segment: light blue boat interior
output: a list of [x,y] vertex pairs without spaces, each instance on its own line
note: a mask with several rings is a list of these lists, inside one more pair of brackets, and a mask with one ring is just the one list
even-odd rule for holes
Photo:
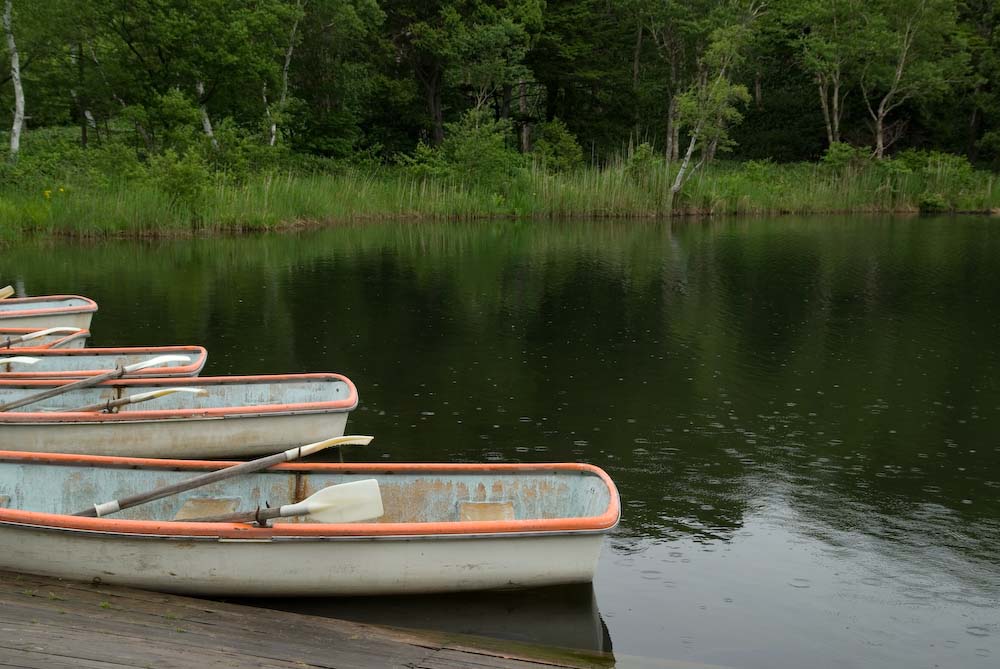
[[[185,371],[175,373],[181,376],[197,375],[207,360],[207,355],[198,349],[189,348],[179,349],[152,353],[147,352],[123,354],[82,355],[69,353],[62,353],[57,350],[43,353],[19,354],[8,354],[0,349],[0,380],[7,373],[19,373],[42,374],[53,372],[99,373],[114,370],[118,365],[125,366],[149,360],[162,355],[185,355],[188,359],[184,361],[171,361],[158,364],[158,368],[178,368],[198,364],[194,373]],[[38,359],[34,364],[14,363],[4,363],[5,358],[21,355]],[[164,373],[159,376],[166,376],[172,374]],[[148,375],[148,370],[142,373]]]
[[[16,343],[9,347],[0,346],[0,356],[9,355],[9,351],[30,347],[51,347],[52,350],[77,349],[85,347],[89,333],[85,331],[77,334],[67,333],[57,333],[36,338],[32,340]],[[0,344],[13,337],[20,336],[21,332],[6,332],[0,331]]]
[[[72,298],[49,300],[31,300],[22,302],[14,300],[5,300],[2,306],[0,306],[0,319],[9,312],[14,312],[38,309],[59,309],[71,307],[92,307],[91,303],[81,298],[72,297]],[[12,313],[8,315],[16,315]]]
[[[261,506],[279,506],[297,502],[327,486],[370,478],[378,480],[385,513],[377,522],[388,523],[412,522],[416,523],[460,521],[472,506],[481,520],[579,518],[603,515],[611,500],[611,492],[601,477],[589,472],[539,469],[532,472],[470,472],[372,473],[260,472],[236,477],[119,512],[113,517],[127,519],[172,520],[184,509],[195,507],[220,511],[252,511]],[[0,506],[40,512],[71,514],[99,503],[137,494],[190,478],[195,473],[182,471],[0,462]],[[280,522],[310,522],[306,519],[285,519]]]
[[[120,408],[119,412],[158,410],[185,410],[215,408],[230,408],[236,410],[242,407],[276,404],[294,404],[337,401],[349,398],[351,391],[347,383],[338,379],[320,379],[237,383],[209,382],[204,379],[178,380],[163,379],[140,385],[95,387],[75,390],[32,404],[11,410],[11,412],[47,412],[66,411],[131,395],[170,387],[200,388],[208,391],[206,396],[178,392],[144,402],[126,405]],[[0,386],[0,405],[39,392],[38,388],[13,385]]]

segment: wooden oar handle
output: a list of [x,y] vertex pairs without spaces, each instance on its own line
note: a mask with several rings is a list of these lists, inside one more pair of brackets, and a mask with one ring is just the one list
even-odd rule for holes
[[286,453],[282,452],[274,455],[196,476],[190,479],[152,491],[126,497],[90,507],[72,515],[84,517],[97,517],[106,515],[144,503],[157,500],[171,495],[215,482],[229,477],[261,470],[287,461]]
[[120,366],[113,371],[91,377],[85,378],[32,395],[0,405],[0,412],[24,406],[68,392],[79,389],[91,387],[105,381],[119,378],[125,374],[125,368]]

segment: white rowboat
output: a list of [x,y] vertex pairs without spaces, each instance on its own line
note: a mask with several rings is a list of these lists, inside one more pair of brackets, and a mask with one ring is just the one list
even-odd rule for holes
[[[0,516],[0,569],[182,593],[219,596],[313,596],[397,594],[533,587],[592,581],[603,537],[619,522],[620,504],[616,487],[604,471],[586,464],[373,464],[293,463],[222,481],[101,518],[65,515],[105,498],[135,494],[230,464],[0,452]],[[385,513],[376,522],[316,523],[304,517],[282,519],[270,527],[224,522],[192,522],[189,518],[295,503],[327,486],[374,478],[378,483]]]
[[[270,454],[282,449],[343,434],[349,412],[357,407],[358,397],[354,384],[346,377],[336,374],[292,374],[288,375],[200,377],[161,379],[122,379],[68,392],[33,404],[0,413],[0,449],[33,452],[88,454],[165,458],[215,458],[227,456],[246,457]],[[201,389],[206,393],[175,392],[141,404],[124,405],[115,413],[71,411],[77,408],[168,388]],[[65,384],[63,380],[41,380],[0,381],[0,405]]]

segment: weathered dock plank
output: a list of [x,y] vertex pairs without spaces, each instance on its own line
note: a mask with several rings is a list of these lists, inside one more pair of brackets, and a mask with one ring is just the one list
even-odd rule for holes
[[281,669],[399,667],[411,669],[538,669],[542,667],[571,667],[583,669],[613,665],[610,656],[582,651],[566,651],[490,640],[476,645],[470,639],[432,633],[423,634],[313,616],[110,586],[0,572],[0,667],[80,667],[100,669],[207,667],[272,667]]

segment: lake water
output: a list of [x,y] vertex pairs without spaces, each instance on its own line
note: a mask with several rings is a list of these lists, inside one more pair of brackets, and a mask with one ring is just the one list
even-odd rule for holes
[[204,374],[339,371],[358,383],[362,405],[349,421],[350,431],[377,435],[368,451],[349,451],[346,458],[398,461],[586,461],[606,468],[621,489],[624,517],[603,551],[594,587],[462,597],[274,603],[331,615],[612,651],[620,666],[657,665],[665,660],[739,667],[996,667],[1000,662],[1000,221],[981,218],[849,218],[726,221],[350,225],[283,236],[165,242],[33,243],[2,250],[0,284],[17,280],[31,294],[78,291],[99,301],[93,345],[203,343],[211,353]]

